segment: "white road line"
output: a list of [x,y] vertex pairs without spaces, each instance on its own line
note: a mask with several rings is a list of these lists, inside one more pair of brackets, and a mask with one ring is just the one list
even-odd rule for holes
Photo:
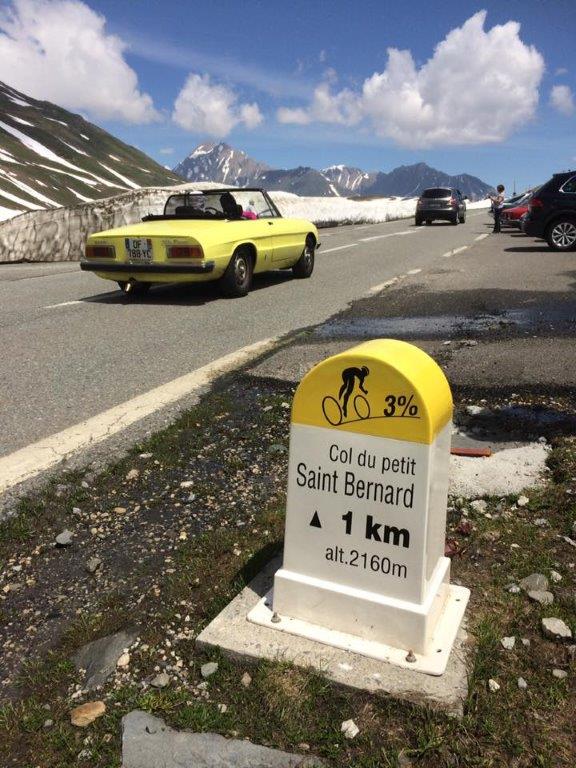
[[223,373],[239,367],[274,347],[277,339],[271,338],[244,347],[218,359],[194,371],[112,408],[100,414],[6,456],[0,458],[0,493],[52,467],[81,448],[99,443],[156,411],[206,386],[217,377]]
[[407,275],[414,275],[419,273],[423,270],[421,268],[418,268],[410,270],[407,273]]
[[442,254],[442,258],[447,258],[451,257],[468,249],[470,247],[466,245],[465,245]]
[[50,309],[69,306],[84,303],[83,301],[79,300],[70,300],[72,301],[68,301],[52,305],[45,306],[44,309]]
[[361,242],[368,242],[376,240],[388,238],[398,236],[414,234],[419,230],[409,230],[398,232],[361,238],[360,239]]
[[398,282],[399,278],[395,277],[382,283],[377,285],[370,288],[366,295],[370,296],[380,292],[386,288],[391,286]]
[[319,253],[324,254],[350,248],[355,247],[359,244],[357,243],[351,243],[353,244],[349,244],[325,250],[323,249],[320,250]]
[[480,241],[488,237],[489,235],[489,233],[485,233],[480,235],[475,238],[475,241]]

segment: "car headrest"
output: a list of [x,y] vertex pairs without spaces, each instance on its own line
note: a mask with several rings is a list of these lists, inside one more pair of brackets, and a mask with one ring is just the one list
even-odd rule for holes
[[[228,191],[220,196],[220,203],[223,211],[226,216],[231,218],[235,218],[241,215],[241,206],[237,205],[232,195]],[[237,210],[240,209],[240,212]]]

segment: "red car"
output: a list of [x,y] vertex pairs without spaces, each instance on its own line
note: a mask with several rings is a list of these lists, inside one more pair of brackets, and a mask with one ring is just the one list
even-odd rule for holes
[[521,229],[521,218],[528,212],[530,201],[538,190],[538,186],[524,194],[513,207],[505,208],[501,211],[501,224],[504,226],[508,226]]
[[521,204],[512,208],[506,209],[502,211],[500,217],[502,226],[506,226],[520,228],[520,220],[523,215],[527,213],[528,209],[528,202]]

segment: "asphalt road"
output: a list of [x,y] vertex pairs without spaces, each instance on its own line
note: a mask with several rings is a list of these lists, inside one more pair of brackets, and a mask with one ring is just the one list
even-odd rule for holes
[[321,322],[388,280],[428,268],[451,252],[473,245],[490,231],[487,212],[469,212],[467,223],[456,227],[439,223],[431,227],[413,227],[413,220],[322,230],[314,275],[310,280],[293,280],[290,273],[278,272],[256,280],[253,291],[244,299],[223,299],[215,286],[170,286],[156,289],[136,303],[127,300],[112,284],[79,270],[78,264],[0,265],[0,456],[6,455],[172,380],[251,343]]

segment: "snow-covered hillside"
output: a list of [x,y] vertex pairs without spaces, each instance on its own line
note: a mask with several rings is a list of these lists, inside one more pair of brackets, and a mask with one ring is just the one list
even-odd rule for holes
[[161,166],[135,148],[127,145],[81,117],[48,102],[35,100],[0,82],[0,222],[22,212],[56,208],[81,202],[88,202],[126,190],[181,182],[181,178]]

